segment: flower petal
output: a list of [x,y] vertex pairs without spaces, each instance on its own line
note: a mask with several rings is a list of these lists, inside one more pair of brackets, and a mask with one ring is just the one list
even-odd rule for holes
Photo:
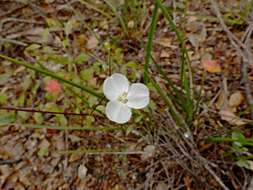
[[117,99],[119,95],[122,95],[123,93],[128,91],[129,86],[129,82],[127,78],[123,75],[118,73],[115,73],[106,79],[103,84],[103,93],[105,94],[106,98],[112,101]]
[[128,106],[121,103],[117,101],[109,101],[106,106],[106,115],[110,120],[121,124],[125,123],[130,120],[131,116],[131,110]]
[[139,109],[143,108],[147,106],[149,102],[149,90],[146,85],[145,85],[141,83],[135,83],[130,86],[127,98],[128,100],[127,105],[132,108]]

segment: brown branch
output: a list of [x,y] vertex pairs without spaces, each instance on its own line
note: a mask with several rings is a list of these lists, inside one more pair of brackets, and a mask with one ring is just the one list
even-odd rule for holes
[[30,112],[34,113],[35,112],[47,114],[58,114],[69,115],[73,115],[86,116],[90,114],[86,113],[81,113],[65,112],[59,112],[47,111],[37,110],[33,108],[23,108],[13,107],[9,107],[1,106],[0,109],[1,110],[15,111],[18,112],[16,111]]
[[[241,56],[247,60],[248,60],[248,64],[252,66],[253,68],[253,57],[251,52],[244,43],[241,42],[228,28],[223,19],[220,11],[216,1],[215,0],[211,0],[212,5],[215,11],[216,15],[217,16],[224,31],[226,32],[229,39],[231,43],[235,48],[238,52],[239,51]],[[246,53],[246,57],[245,55]]]
[[[241,80],[245,87],[245,92],[247,101],[250,107],[251,115],[251,119],[253,119],[253,98],[251,92],[251,87],[248,75],[248,65],[247,63],[250,58],[248,56],[248,60],[243,59],[243,64],[242,62],[241,68],[242,80]],[[250,24],[247,29],[246,32],[245,39],[242,39],[242,43],[243,41],[245,45],[246,45],[249,50],[250,48],[250,41],[253,30],[253,25],[251,24]]]

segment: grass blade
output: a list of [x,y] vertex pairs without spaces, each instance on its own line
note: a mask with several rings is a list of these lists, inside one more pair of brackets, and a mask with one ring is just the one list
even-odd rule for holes
[[108,0],[104,0],[105,3],[110,7],[112,11],[119,20],[120,24],[121,25],[123,30],[126,35],[127,33],[127,28],[125,23],[123,19],[116,9],[114,5]]
[[177,27],[172,18],[171,14],[170,14],[168,8],[167,10],[163,4],[162,4],[160,0],[156,0],[157,3],[159,8],[160,8],[163,15],[166,19],[168,21],[169,25],[171,28],[175,33],[180,46],[180,50],[181,54],[180,59],[181,57],[181,68],[180,75],[182,86],[185,91],[186,95],[186,100],[184,104],[184,109],[186,110],[187,114],[187,120],[188,122],[192,122],[194,116],[195,110],[193,100],[192,80],[190,61],[189,59],[188,52],[185,45],[185,40],[184,36],[180,30]]
[[145,51],[145,57],[144,74],[144,80],[147,85],[148,82],[148,70],[151,59],[151,54],[153,42],[153,38],[156,30],[157,21],[158,13],[158,6],[156,2],[152,15],[152,18],[151,23],[150,30],[148,34],[148,40]]
[[56,126],[46,125],[30,124],[22,124],[21,127],[37,129],[47,129],[64,130],[72,130],[89,131],[103,131],[107,132],[112,131],[122,130],[122,128],[116,127],[87,127],[71,126]]
[[185,122],[184,119],[180,113],[178,112],[169,96],[167,96],[156,82],[157,81],[155,81],[151,78],[149,78],[149,79],[151,83],[157,91],[159,94],[163,99],[167,105],[170,111],[172,116],[175,120],[177,124],[178,125],[183,127],[188,128],[188,126]]

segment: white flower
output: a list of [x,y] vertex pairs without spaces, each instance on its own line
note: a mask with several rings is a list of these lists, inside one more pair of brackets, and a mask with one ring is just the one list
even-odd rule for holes
[[131,108],[139,109],[143,108],[147,106],[149,102],[149,91],[146,85],[145,85],[141,83],[134,83],[130,85],[128,80],[124,75],[117,73],[115,73],[109,77],[104,81],[103,88],[103,92],[109,101],[106,106],[106,114],[109,119],[113,121],[121,124],[126,122],[130,120],[132,114],[131,112]]

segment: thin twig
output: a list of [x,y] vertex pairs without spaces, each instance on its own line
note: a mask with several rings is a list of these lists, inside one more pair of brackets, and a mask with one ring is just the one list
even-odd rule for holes
[[1,105],[0,110],[16,111],[32,112],[37,112],[47,114],[58,114],[69,115],[73,115],[86,116],[90,114],[87,113],[81,113],[65,112],[61,112],[45,111],[39,110],[32,108],[24,108],[12,107],[8,107],[2,106]]
[[22,161],[22,159],[6,160],[0,159],[0,165],[10,165],[18,163]]
[[5,38],[0,37],[0,45],[2,41],[2,43],[10,43],[22,46],[26,46],[29,45],[25,43],[20,41],[11,39]]
[[215,0],[211,0],[212,4],[217,16],[224,31],[226,32],[229,39],[231,43],[235,48],[240,56],[243,58],[243,62],[241,66],[241,69],[242,81],[245,87],[245,92],[247,101],[250,108],[251,114],[251,119],[253,119],[253,98],[251,92],[250,82],[248,78],[248,68],[249,66],[253,67],[253,57],[251,52],[250,41],[252,33],[253,27],[253,23],[251,22],[246,30],[242,40],[240,40],[229,30],[224,21],[216,1]]
[[[220,11],[216,1],[215,0],[211,0],[212,5],[215,11],[216,15],[217,16],[224,31],[226,32],[229,39],[231,43],[235,48],[238,52],[239,51],[241,56],[247,60],[248,60],[248,64],[252,67],[253,67],[253,57],[251,52],[244,43],[241,42],[228,28],[223,19]],[[247,56],[245,56],[245,54],[246,53]],[[244,52],[242,51],[245,51],[245,53]]]
[[[241,80],[245,87],[245,92],[247,101],[249,105],[251,113],[251,119],[253,119],[253,98],[251,92],[251,87],[250,82],[248,76],[248,67],[247,60],[243,59],[243,64],[242,62],[241,68],[242,80]],[[250,41],[253,30],[253,24],[250,24],[247,29],[246,31],[245,39],[242,39],[242,43],[243,41],[249,50],[250,48]]]
[[23,5],[16,7],[8,11],[1,14],[0,13],[0,18],[5,17],[10,14],[12,14],[14,12],[27,6],[28,5]]

